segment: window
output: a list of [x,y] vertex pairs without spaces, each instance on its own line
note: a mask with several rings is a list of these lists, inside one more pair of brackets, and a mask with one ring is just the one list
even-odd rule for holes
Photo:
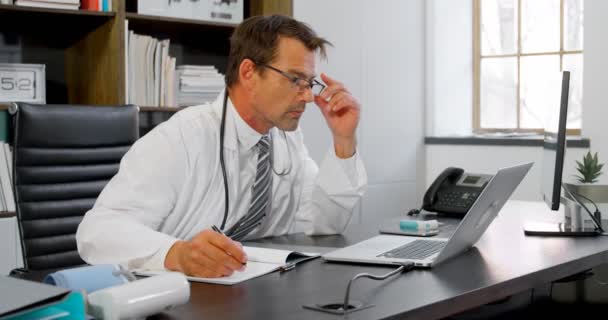
[[570,94],[568,124],[569,134],[580,134],[581,122],[582,99],[583,49],[583,0],[474,0],[474,129],[479,132],[506,131],[541,131],[546,112],[555,106],[548,105],[545,96],[547,86],[546,75],[564,70],[571,71]]

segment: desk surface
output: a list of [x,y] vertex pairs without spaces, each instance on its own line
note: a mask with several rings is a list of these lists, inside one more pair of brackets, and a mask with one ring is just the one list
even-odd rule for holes
[[[347,319],[380,319],[392,317],[435,319],[458,313],[594,267],[608,261],[608,237],[579,238],[541,237],[524,236],[522,229],[523,221],[527,219],[548,220],[559,220],[561,214],[549,211],[544,203],[509,201],[474,248],[430,270],[415,270],[382,282],[365,279],[356,280],[350,298],[376,305],[371,308],[349,314]],[[317,259],[297,266],[294,270],[284,273],[277,272],[233,286],[227,286],[192,283],[190,303],[158,317],[164,319],[338,319],[343,317],[304,309],[301,305],[343,300],[346,284],[356,273],[367,272],[381,274],[391,271],[393,267],[330,263]],[[367,224],[339,236],[307,237],[301,234],[259,241],[262,245],[272,243],[281,246],[289,244],[302,246],[341,247],[363,240],[377,234],[378,226]]]

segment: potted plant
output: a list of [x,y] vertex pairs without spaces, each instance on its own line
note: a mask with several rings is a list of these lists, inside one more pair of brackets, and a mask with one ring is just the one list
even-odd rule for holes
[[602,171],[604,164],[599,162],[597,152],[593,155],[589,150],[581,161],[576,161],[577,167],[576,167],[578,174],[575,175],[577,183],[568,184],[570,190],[577,194],[590,199],[597,203],[608,203],[608,185],[598,184],[599,178],[603,173]]
[[597,152],[592,156],[590,151],[589,151],[583,158],[582,162],[576,160],[577,166],[577,170],[579,174],[576,177],[580,183],[586,184],[585,183],[589,184],[597,182],[600,175],[602,175],[602,169],[605,164],[599,163]]

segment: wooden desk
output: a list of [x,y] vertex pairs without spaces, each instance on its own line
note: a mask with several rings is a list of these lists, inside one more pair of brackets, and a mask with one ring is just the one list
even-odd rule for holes
[[[608,261],[608,237],[580,238],[550,238],[525,236],[521,228],[525,219],[558,220],[563,214],[549,211],[544,203],[510,201],[474,248],[430,270],[416,270],[382,282],[363,279],[357,281],[353,286],[351,298],[376,305],[375,307],[349,314],[347,319],[380,319],[390,317],[428,319],[440,318],[459,313],[594,267]],[[389,272],[393,267],[330,263],[317,259],[297,266],[294,270],[284,273],[274,273],[233,286],[227,286],[192,283],[191,302],[159,317],[164,319],[338,319],[343,317],[304,309],[301,305],[342,300],[348,282],[356,273],[367,272],[379,274]],[[273,243],[282,246],[288,244],[303,246],[341,247],[367,238],[377,234],[378,226],[365,225],[355,228],[340,236],[307,237],[301,234],[259,241],[263,244]]]

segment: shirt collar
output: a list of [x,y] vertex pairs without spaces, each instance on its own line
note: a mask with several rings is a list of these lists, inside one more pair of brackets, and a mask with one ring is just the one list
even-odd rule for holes
[[228,98],[228,103],[227,105],[229,114],[233,121],[235,127],[236,135],[238,141],[240,146],[246,150],[249,150],[255,146],[263,135],[252,128],[245,122],[237,111],[232,102],[230,98]]

